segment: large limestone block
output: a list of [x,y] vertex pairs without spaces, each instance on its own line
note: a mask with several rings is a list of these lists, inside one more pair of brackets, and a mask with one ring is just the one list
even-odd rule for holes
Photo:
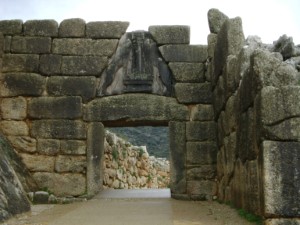
[[[16,155],[14,151],[10,146],[1,134],[0,155],[1,155],[0,166],[1,181],[0,184],[0,222],[5,220],[14,215],[26,212],[30,210],[30,204],[26,196],[26,193],[23,188],[21,182],[23,181],[18,178],[19,175],[28,178],[28,174],[26,177],[25,175],[27,171],[23,169],[24,165],[21,161]],[[16,165],[22,170],[16,170]],[[17,173],[21,171],[23,172],[21,174]]]
[[203,165],[195,167],[189,167],[185,170],[187,170],[187,172],[186,176],[187,180],[213,180],[216,178],[217,170],[215,163],[214,165]]
[[148,29],[151,34],[157,43],[158,45],[167,44],[189,44],[190,40],[190,27],[188,26],[150,26]]
[[46,75],[51,75],[60,74],[61,70],[60,71],[61,66],[62,56],[60,55],[50,54],[40,55],[39,70],[39,72]]
[[196,121],[198,122],[187,122],[186,125],[186,133],[187,141],[212,141],[216,140],[216,126],[215,122],[211,121],[212,122],[200,122]]
[[50,53],[51,49],[51,38],[49,37],[28,37],[16,36],[12,38],[11,48],[11,52],[14,53],[37,54]]
[[236,18],[230,19],[225,21],[221,28],[221,29],[218,34],[217,41],[215,49],[213,64],[214,68],[214,72],[212,75],[212,81],[213,85],[215,85],[219,77],[223,72],[223,69],[226,63],[227,57],[230,55],[237,55],[243,46],[245,42],[244,34],[243,33],[242,22],[241,18],[237,17]]
[[8,139],[11,143],[14,148],[19,152],[33,153],[37,151],[37,148],[36,139],[28,137],[29,136],[7,136]]
[[1,20],[0,23],[0,32],[4,34],[5,35],[16,35],[22,33],[23,25],[23,21],[21,20]]
[[84,102],[92,98],[96,95],[96,78],[92,76],[82,76],[78,77],[72,76],[50,76],[52,77],[48,78],[47,85],[47,91],[49,95],[60,96],[64,95],[73,96],[81,96]]
[[264,215],[267,217],[300,217],[300,208],[299,204],[300,200],[300,181],[299,177],[300,163],[300,151],[299,153],[300,143],[296,142],[284,142],[264,141],[262,144],[262,156],[263,163],[262,165],[263,177],[264,205]]
[[214,113],[212,105],[203,104],[199,104],[194,106],[193,106],[190,111],[191,121],[212,121],[214,118]]
[[174,78],[176,82],[184,82],[189,83],[198,82],[200,83],[205,81],[205,77],[204,75],[205,71],[205,67],[203,63],[190,63],[172,62],[168,64],[173,74]]
[[6,73],[1,76],[0,81],[0,95],[4,97],[5,96],[38,96],[42,95],[42,94],[45,89],[45,85],[46,81],[45,77],[43,77],[37,74],[31,73]]
[[168,97],[152,95],[148,94],[125,94],[127,95],[122,95],[99,98],[92,101],[87,104],[85,113],[84,114],[84,120],[89,121],[115,121],[120,120],[129,122],[148,121],[166,122],[172,120],[187,120],[189,116],[187,107],[183,105],[177,103],[176,99]]
[[160,51],[164,59],[168,62],[198,62],[202,63],[206,61],[207,59],[207,46],[205,45],[189,45],[178,44],[174,45],[164,45],[160,47],[159,48]]
[[4,98],[1,103],[1,111],[2,119],[22,120],[26,117],[27,113],[27,102],[25,98],[21,97],[16,97],[18,98]]
[[209,27],[211,33],[215,33],[217,34],[220,30],[224,22],[229,19],[226,15],[217,9],[215,8],[213,8],[209,10],[207,15],[208,19]]
[[188,166],[189,165],[206,165],[215,164],[217,160],[217,150],[218,152],[217,146],[215,142],[187,142],[186,146],[187,152],[186,158]]
[[61,153],[65,155],[85,155],[86,153],[86,143],[84,141],[74,140],[61,140],[60,146],[61,150]]
[[2,72],[38,72],[39,64],[39,55],[35,54],[4,54],[3,59],[2,68]]
[[115,51],[118,43],[118,39],[103,39],[95,40],[91,39],[73,38],[65,38],[61,39],[54,39],[52,49],[53,53],[57,54],[66,55],[86,55],[109,56],[110,58]]
[[60,150],[60,142],[59,140],[51,139],[38,139],[37,146],[37,150],[39,154],[48,155],[53,156],[58,154]]
[[85,175],[81,174],[77,174],[65,173],[61,174],[55,173],[41,172],[37,172],[33,174],[33,176],[37,183],[40,188],[45,188],[45,187],[55,195],[58,196],[79,196],[85,194],[86,190],[86,180]]
[[186,164],[185,160],[186,156],[186,138],[185,134],[186,124],[183,122],[170,122],[169,125],[170,150],[170,184],[171,194],[177,196],[175,195],[182,194],[186,194]]
[[58,33],[58,23],[54,20],[29,20],[24,23],[24,34],[28,36],[43,36],[56,37]]
[[54,171],[55,161],[55,157],[51,156],[39,155],[35,155],[22,153],[20,155],[24,164],[25,164],[27,169],[32,172],[52,172]]
[[55,163],[55,171],[61,173],[65,172],[78,173],[86,172],[86,168],[87,164],[86,156],[67,156],[61,155],[57,157]]
[[29,133],[29,129],[27,123],[23,121],[6,121],[4,120],[0,122],[0,127],[2,131],[5,135],[20,136],[27,136]]
[[252,57],[251,68],[253,68],[252,75],[255,80],[255,84],[256,90],[259,90],[266,86],[270,86],[279,87],[289,85],[297,85],[298,81],[297,71],[292,65],[283,62],[271,53],[265,50],[258,49],[254,51]]
[[200,200],[211,200],[216,193],[216,189],[217,189],[215,181],[205,180],[195,180],[191,181],[187,181],[187,192],[189,196],[191,199]]
[[210,33],[212,34],[209,34],[207,38],[208,48],[208,58],[213,58],[214,56],[215,48],[217,40],[217,34]]
[[84,20],[79,18],[74,18],[70,19],[66,19],[61,22],[59,26],[59,37],[84,37],[85,35],[86,24]]
[[299,99],[300,93],[300,86],[288,86],[277,88],[271,86],[267,86],[262,89],[260,93],[259,97],[256,102],[256,107],[258,111],[257,113],[259,116],[260,122],[264,125],[273,125],[286,119],[292,118],[300,115],[300,103]]
[[45,97],[33,98],[29,101],[28,106],[28,114],[30,118],[41,119],[73,119],[78,118],[82,116],[82,102],[81,97],[69,96],[65,97]]
[[97,56],[63,56],[62,61],[61,69],[61,73],[64,75],[77,76],[75,75],[85,76],[87,75],[92,76],[90,75],[96,76],[100,76],[103,70],[107,65],[108,60],[107,57]]
[[85,139],[86,137],[86,125],[82,121],[72,120],[35,120],[33,121],[32,122],[31,129],[31,133],[32,137],[51,139]]
[[210,104],[212,101],[212,94],[210,86],[210,83],[206,82],[207,83],[177,83],[175,86],[175,94],[177,99],[179,103],[188,104],[200,103],[205,104]]
[[113,21],[97,21],[95,22],[90,22],[86,24],[86,36],[90,38],[109,38],[107,39],[115,38],[119,39],[126,31],[129,25],[129,22]]
[[220,76],[218,80],[217,84],[214,89],[212,95],[212,99],[215,115],[217,117],[225,107],[226,102],[226,98],[225,87],[223,76]]

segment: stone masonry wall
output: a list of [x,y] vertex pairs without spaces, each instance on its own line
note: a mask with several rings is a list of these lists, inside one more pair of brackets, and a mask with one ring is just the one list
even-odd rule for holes
[[[104,177],[102,170],[104,138],[103,126],[120,126],[169,124],[171,140],[171,195],[178,198],[211,199],[216,193],[215,177],[216,171],[216,163],[215,124],[213,120],[212,99],[209,80],[205,77],[205,64],[207,57],[207,45],[189,45],[190,32],[188,26],[150,26],[149,33],[156,42],[160,56],[148,54],[152,57],[159,57],[156,61],[161,68],[165,66],[160,63],[164,58],[173,74],[171,79],[163,80],[165,86],[170,87],[169,97],[144,93],[135,93],[107,96],[101,95],[99,88],[104,70],[114,62],[113,55],[121,53],[116,51],[120,39],[129,25],[125,22],[94,22],[86,23],[80,19],[65,20],[59,25],[54,20],[36,20],[23,22],[19,20],[0,21],[0,30],[4,35],[2,74],[0,79],[1,113],[0,127],[18,152],[40,188],[46,188],[58,196],[77,196],[85,194],[93,195],[101,189]],[[157,69],[153,67],[154,79],[158,79]],[[132,83],[137,82],[133,76]],[[116,76],[120,75],[117,69]],[[142,32],[139,37],[144,37]],[[163,69],[158,71],[168,71]]]
[[[212,9],[208,13],[209,22],[211,33],[208,37],[208,48],[209,56],[208,67],[210,72],[213,94],[213,103],[215,115],[215,120],[218,124],[218,151],[217,158],[218,198],[222,201],[233,203],[236,207],[241,208],[265,218],[300,217],[299,202],[300,198],[299,171],[299,117],[299,74],[299,48],[293,44],[291,39],[283,36],[273,45],[264,45],[257,36],[250,36],[245,40],[242,27],[242,22],[239,17],[231,19],[216,9]],[[269,219],[265,224],[299,224],[299,220],[285,220]]]

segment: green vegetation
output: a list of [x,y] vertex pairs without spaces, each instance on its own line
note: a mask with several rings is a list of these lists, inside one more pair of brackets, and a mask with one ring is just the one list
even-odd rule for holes
[[154,156],[156,157],[169,158],[169,134],[168,127],[153,127],[146,126],[142,127],[127,127],[109,128],[110,131],[117,134],[120,137],[130,142],[134,145],[139,146],[147,146],[147,150],[149,154]]
[[117,147],[115,146],[113,146],[112,152],[112,156],[115,161],[117,161],[119,157],[119,153]]
[[239,209],[237,210],[239,215],[244,218],[248,221],[252,223],[255,223],[257,225],[262,225],[263,223],[263,222],[262,218],[258,216],[248,212],[243,209]]

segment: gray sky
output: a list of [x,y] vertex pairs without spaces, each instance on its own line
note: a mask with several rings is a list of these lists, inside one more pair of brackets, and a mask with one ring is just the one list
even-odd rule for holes
[[31,19],[54,19],[59,22],[68,18],[83,18],[86,22],[95,21],[127,21],[131,23],[128,31],[137,30],[147,30],[149,25],[189,25],[191,28],[191,44],[206,44],[207,36],[209,32],[207,20],[207,11],[211,8],[217,8],[231,18],[238,16],[242,17],[245,36],[252,35],[257,35],[261,37],[264,43],[271,43],[282,35],[286,34],[293,37],[295,44],[300,44],[300,0],[294,0],[208,0],[204,1],[198,0],[153,0],[149,1],[139,0],[0,0],[0,20],[9,19],[21,19],[24,21]]

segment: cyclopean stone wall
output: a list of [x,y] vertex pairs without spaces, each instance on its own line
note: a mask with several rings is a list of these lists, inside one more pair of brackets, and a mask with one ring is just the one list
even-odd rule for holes
[[[242,22],[239,17],[231,19],[217,10],[213,9],[208,12],[211,33],[208,37],[208,46],[209,52],[208,69],[211,79],[213,94],[213,105],[217,124],[218,144],[217,164],[218,198],[223,201],[233,203],[236,207],[241,208],[266,218],[295,217],[300,217],[300,209],[299,205],[300,199],[299,171],[300,167],[299,137],[299,115],[300,111],[299,100],[299,62],[300,50],[299,46],[295,46],[291,39],[283,36],[273,45],[264,45],[258,37],[250,36],[245,40],[242,28]],[[299,220],[285,220],[269,219],[265,224],[300,224]],[[217,17],[222,19],[216,21]]]
[[171,188],[172,196],[177,198],[210,199],[216,194],[216,184],[215,179],[216,167],[215,125],[212,114],[210,85],[205,76],[205,62],[207,58],[207,46],[199,45],[189,45],[190,32],[188,26],[151,26],[148,32],[133,32],[124,34],[128,25],[126,22],[94,22],[86,23],[80,19],[64,20],[59,26],[54,20],[40,20],[23,22],[19,20],[0,21],[0,30],[4,35],[4,50],[0,88],[1,102],[0,106],[2,119],[0,123],[1,128],[21,157],[40,188],[46,188],[57,196],[95,194],[102,188],[103,178],[104,126],[169,125],[171,140]]
[[47,20],[22,22],[18,20],[0,21],[3,47],[0,89],[1,129],[15,148],[40,188],[46,187],[57,195],[94,195],[102,188],[103,178],[104,127],[119,126],[160,125],[169,126],[171,179],[170,184],[172,197],[184,199],[211,199],[215,196],[222,201],[230,201],[236,206],[266,218],[268,224],[284,224],[299,223],[300,186],[299,181],[299,137],[298,124],[300,108],[298,103],[299,81],[299,46],[295,46],[290,38],[283,36],[273,45],[262,44],[257,37],[244,38],[241,18],[230,18],[214,8],[207,13],[211,33],[208,37],[208,45],[189,45],[189,26],[150,26],[148,32],[135,32],[125,33],[128,23],[122,22],[96,22],[86,23],[80,19],[65,20],[59,26],[55,21]]

